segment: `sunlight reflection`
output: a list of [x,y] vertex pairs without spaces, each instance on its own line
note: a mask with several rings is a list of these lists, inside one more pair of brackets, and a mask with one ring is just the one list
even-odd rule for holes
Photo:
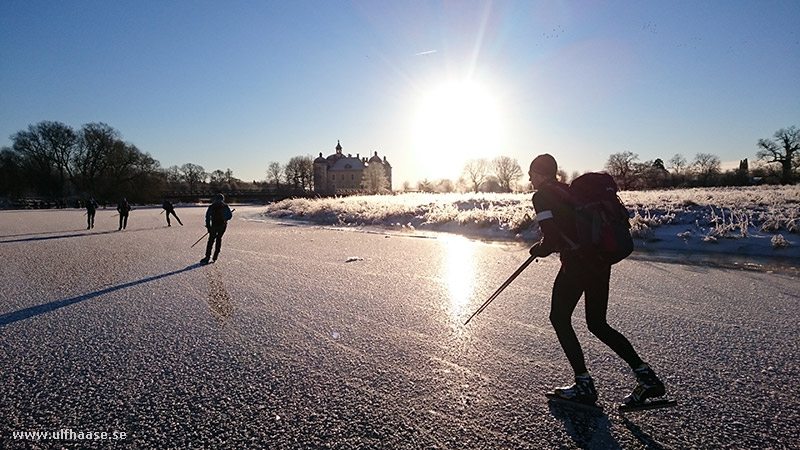
[[446,256],[443,274],[449,297],[449,308],[451,317],[456,320],[465,314],[465,309],[468,305],[473,291],[475,272],[473,257],[475,245],[466,238],[458,236],[451,236],[446,239]]

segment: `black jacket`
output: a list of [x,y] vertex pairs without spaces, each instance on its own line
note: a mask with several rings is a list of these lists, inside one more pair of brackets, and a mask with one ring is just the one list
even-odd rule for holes
[[544,257],[554,252],[559,252],[562,260],[569,258],[576,252],[573,243],[577,242],[577,234],[574,207],[566,184],[554,180],[546,182],[535,192],[532,199],[537,221],[544,236],[540,242],[540,247]]

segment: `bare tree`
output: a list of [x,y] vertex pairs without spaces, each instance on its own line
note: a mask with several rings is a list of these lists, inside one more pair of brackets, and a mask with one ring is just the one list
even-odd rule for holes
[[216,169],[209,174],[209,181],[212,183],[216,184],[220,184],[224,183],[226,179],[225,174],[222,170],[218,169]]
[[13,143],[14,150],[27,159],[34,170],[34,175],[40,182],[47,183],[53,170],[58,174],[58,181],[53,194],[63,195],[68,180],[72,178],[70,163],[76,150],[77,134],[68,126],[59,122],[44,121],[34,125],[30,125],[27,131],[20,131],[11,136]]
[[168,183],[180,183],[181,181],[180,169],[177,165],[173,165],[166,169],[165,174],[166,172],[166,178]]
[[706,153],[697,153],[692,166],[694,169],[699,183],[703,186],[710,186],[716,178],[721,172],[721,163],[720,158],[714,155]]
[[372,194],[382,194],[389,191],[389,181],[383,166],[379,163],[372,163],[367,166],[364,172],[361,186],[368,192]]
[[686,158],[681,154],[676,154],[668,160],[669,164],[668,169],[671,170],[672,185],[675,186],[681,185],[685,183],[688,174],[689,164]]
[[498,156],[492,160],[492,164],[494,172],[502,192],[512,192],[512,186],[523,174],[522,170],[517,160],[506,156]]
[[626,190],[630,188],[633,181],[635,172],[634,164],[638,159],[639,156],[629,151],[612,154],[609,158],[605,166],[606,171],[613,177],[621,190]]
[[194,190],[197,184],[205,182],[208,177],[208,174],[202,166],[191,163],[185,163],[180,168],[181,177],[189,186],[190,191]]
[[669,161],[670,166],[668,167],[672,170],[673,174],[680,176],[684,174],[689,164],[685,157],[681,154],[675,154]]
[[267,171],[267,181],[274,183],[276,188],[279,189],[282,181],[283,173],[283,169],[280,163],[276,162],[270,162]]
[[489,162],[485,159],[472,159],[467,161],[463,170],[463,175],[473,192],[477,193],[481,185],[489,174]]
[[109,156],[122,139],[119,131],[104,123],[90,123],[83,126],[79,134],[77,150],[73,159],[74,171],[80,180],[80,184],[87,192],[95,192],[98,183],[105,173],[109,163]]
[[309,156],[296,156],[291,158],[289,162],[285,167],[285,176],[287,182],[293,184],[295,189],[308,190],[313,188],[312,184],[313,176],[313,159]]
[[72,178],[70,167],[70,163],[75,152],[77,143],[77,135],[71,127],[59,122],[40,122],[36,127],[49,151],[53,162],[59,174],[60,186],[64,186],[68,178]]
[[757,153],[757,157],[767,163],[779,163],[781,166],[781,184],[791,184],[794,180],[793,174],[800,165],[800,129],[794,126],[781,129],[775,132],[774,136],[774,140],[763,139],[759,139],[758,146],[760,149]]

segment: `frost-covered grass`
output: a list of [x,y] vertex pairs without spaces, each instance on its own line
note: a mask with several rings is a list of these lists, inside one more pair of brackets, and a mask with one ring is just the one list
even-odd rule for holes
[[632,223],[634,236],[646,238],[653,229],[663,225],[693,225],[699,228],[708,228],[707,241],[725,237],[747,237],[754,232],[761,232],[773,234],[788,233],[798,234],[800,230],[800,186],[759,186],[737,188],[700,188],[663,191],[640,191],[624,192],[619,195],[633,214]]
[[[472,237],[533,242],[539,238],[539,232],[531,202],[531,194],[438,194],[406,193],[386,196],[362,196],[316,199],[292,199],[269,205],[263,214],[267,217],[302,220],[318,224],[341,226],[376,226],[415,231],[422,230],[453,232]],[[680,229],[671,238],[686,241],[691,234],[705,242],[714,242],[722,238],[743,238],[770,235],[773,248],[789,247],[793,239],[787,239],[787,235],[800,233],[800,186],[758,186],[738,188],[700,188],[653,191],[632,191],[619,194],[631,213],[632,234],[645,242],[665,239],[655,231],[662,229]]]
[[298,219],[320,224],[343,226],[380,226],[411,230],[451,231],[467,235],[494,238],[523,238],[534,231],[535,217],[529,194],[441,194],[405,193],[394,195],[372,196],[358,196],[316,199],[291,199],[268,205],[264,215],[275,218]]

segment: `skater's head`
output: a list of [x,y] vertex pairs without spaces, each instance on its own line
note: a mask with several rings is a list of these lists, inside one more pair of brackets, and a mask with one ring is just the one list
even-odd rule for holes
[[123,196],[121,199],[121,203],[122,201],[123,203],[127,201],[126,197]]
[[556,180],[557,168],[557,162],[551,155],[546,153],[538,156],[530,163],[529,178],[535,189],[536,188],[546,181],[552,180]]
[[224,201],[224,196],[222,193],[218,193],[215,198],[214,201],[220,203]]

